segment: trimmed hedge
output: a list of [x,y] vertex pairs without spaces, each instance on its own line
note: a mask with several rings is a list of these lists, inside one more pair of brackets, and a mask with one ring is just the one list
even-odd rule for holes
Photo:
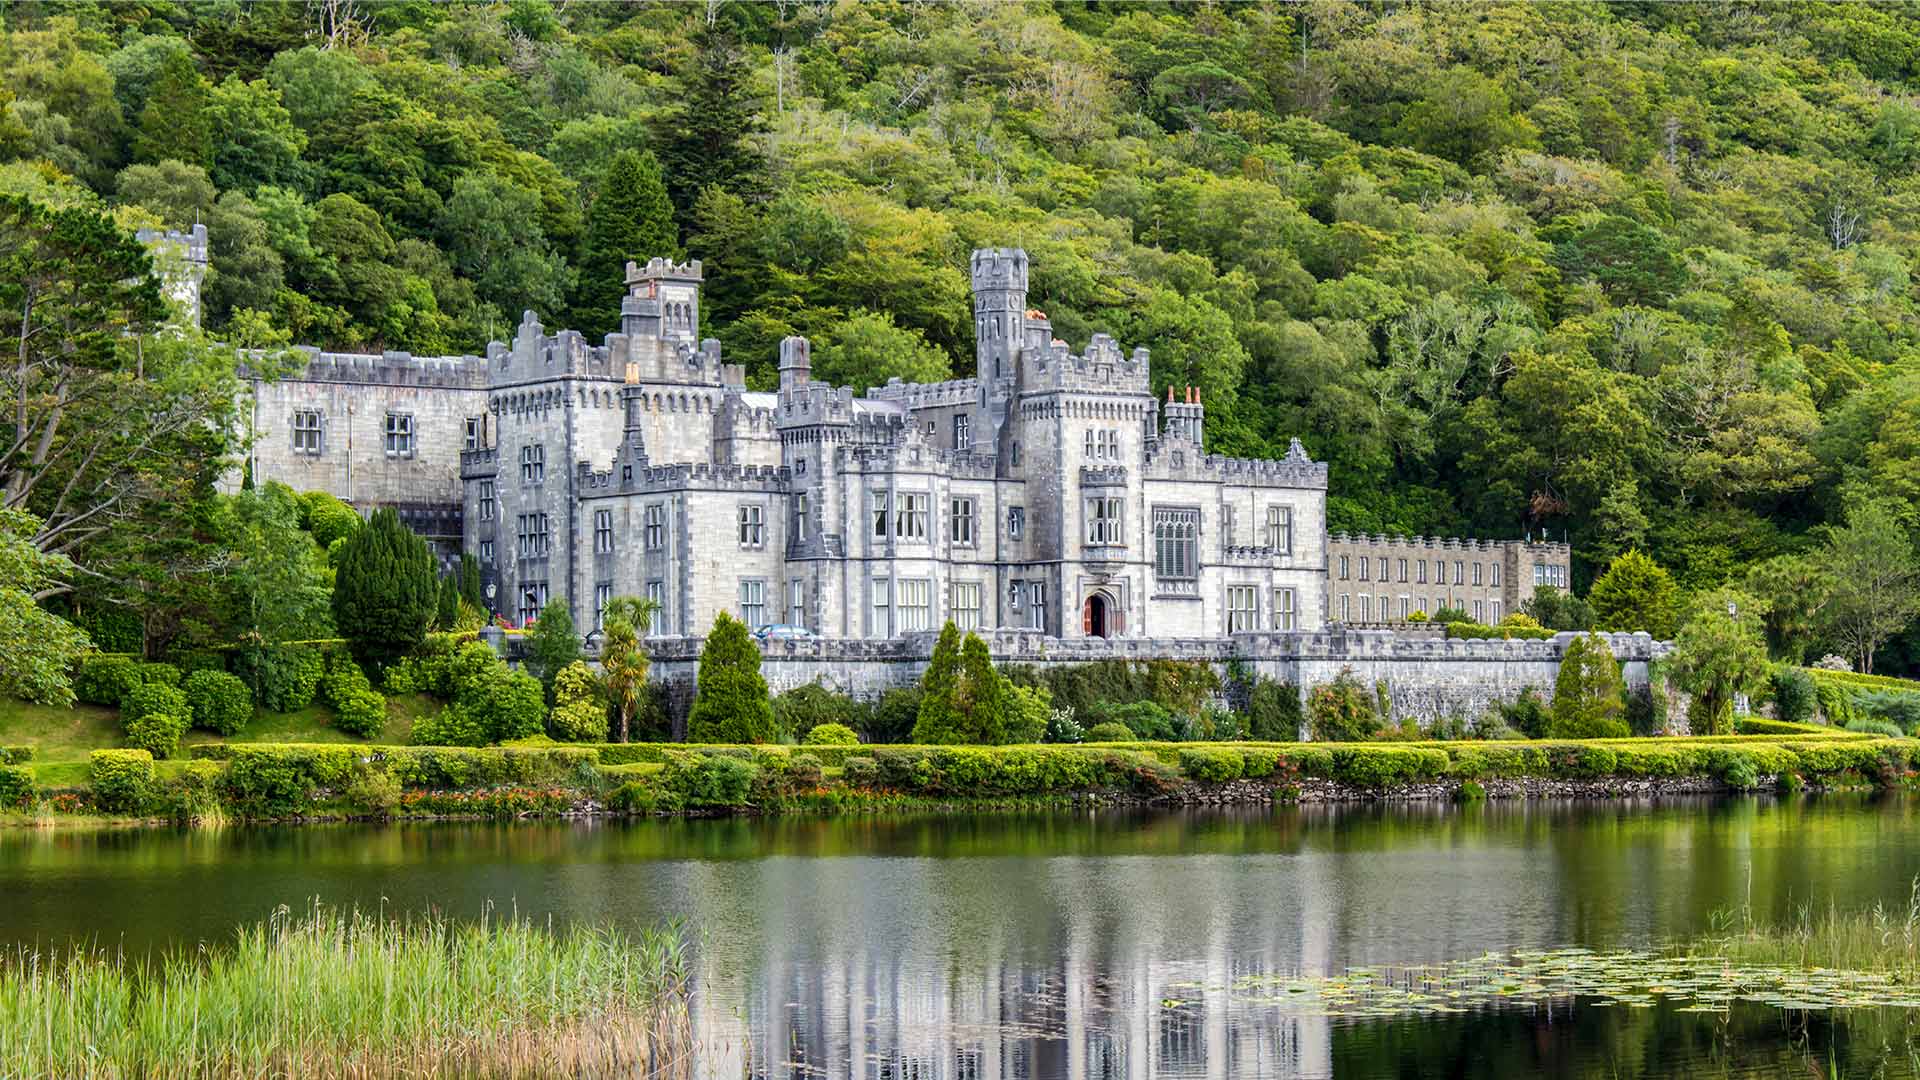
[[201,669],[185,678],[184,689],[194,726],[228,736],[240,733],[253,718],[254,704],[252,690],[239,678],[221,671]]
[[131,746],[139,748],[158,758],[170,758],[177,752],[180,738],[187,732],[190,722],[186,714],[146,713],[125,721],[126,740]]
[[463,790],[510,785],[550,785],[588,791],[598,785],[594,752],[574,747],[509,747],[483,749],[319,744],[201,744],[190,749],[194,759],[228,761],[224,793],[230,806],[244,817],[282,817],[311,812],[327,801],[341,796],[361,770],[390,774],[405,790]]
[[826,745],[843,746],[859,745],[858,735],[849,727],[843,724],[831,722],[814,725],[806,734],[802,744],[809,746],[822,746]]
[[138,661],[129,655],[100,653],[88,656],[79,663],[73,679],[73,688],[77,699],[85,703],[104,706],[117,707],[123,699],[142,684]]
[[0,811],[25,809],[33,800],[34,785],[32,770],[25,765],[0,764]]
[[154,769],[152,754],[140,749],[93,750],[90,756],[90,783],[95,804],[102,810],[120,813],[138,813],[144,809],[153,786]]

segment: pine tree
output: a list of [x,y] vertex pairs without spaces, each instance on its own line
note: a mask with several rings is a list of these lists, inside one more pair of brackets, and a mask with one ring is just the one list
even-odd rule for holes
[[695,54],[689,68],[681,74],[680,106],[667,115],[661,132],[662,158],[674,207],[688,215],[703,188],[721,188],[754,202],[764,193],[766,159],[753,137],[767,130],[762,95],[758,92],[752,67],[739,43],[725,27],[708,24],[694,35]]
[[441,632],[453,630],[458,619],[460,598],[457,581],[454,575],[449,575],[441,579],[439,588],[435,626]]
[[573,300],[573,321],[595,338],[618,328],[621,300],[625,292],[625,266],[629,260],[643,263],[654,257],[673,257],[678,249],[673,212],[662,177],[660,162],[651,152],[626,151],[616,155],[608,165],[588,215],[586,243]]
[[953,713],[953,690],[960,671],[960,634],[955,624],[950,620],[944,624],[936,643],[929,665],[922,675],[920,704],[912,738],[915,743],[950,743],[957,726]]
[[1616,632],[1646,632],[1660,640],[1671,640],[1677,629],[1677,588],[1671,575],[1650,558],[1636,550],[1631,550],[1615,558],[1589,591],[1588,599],[1598,629]]
[[722,610],[717,617],[703,648],[697,680],[697,694],[688,720],[687,739],[694,743],[765,743],[775,741],[776,733],[771,697],[760,671],[761,654],[745,625]]
[[1576,739],[1625,737],[1632,734],[1624,719],[1624,686],[1618,662],[1604,639],[1596,635],[1584,634],[1569,643],[1563,656],[1555,685],[1548,733],[1550,737]]
[[993,665],[985,642],[970,632],[962,639],[951,621],[944,626],[928,668],[923,677],[920,709],[912,736],[915,743],[968,745],[1005,743],[1010,738],[1009,711],[1012,706],[1012,687]]
[[336,627],[361,663],[383,665],[419,647],[438,609],[438,588],[433,555],[425,540],[402,524],[393,508],[380,508],[365,525],[343,541],[336,563],[333,613]]
[[171,160],[202,167],[208,166],[212,152],[212,128],[207,112],[211,91],[185,52],[171,54],[164,63],[154,82],[139,118],[133,144],[133,153],[136,162],[149,163]]

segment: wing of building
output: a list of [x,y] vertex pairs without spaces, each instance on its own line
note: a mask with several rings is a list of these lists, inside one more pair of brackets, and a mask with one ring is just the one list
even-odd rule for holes
[[1191,388],[1152,393],[1148,351],[1097,334],[1078,353],[1055,337],[1045,314],[1028,306],[1028,256],[1017,248],[974,251],[971,272],[977,355],[972,379],[851,389],[814,381],[806,338],[781,343],[777,391],[749,391],[742,366],[723,362],[717,340],[700,338],[702,264],[629,263],[620,329],[595,345],[573,330],[549,334],[529,311],[511,342],[490,344],[485,358],[312,353],[302,374],[256,387],[254,477],[336,494],[358,506],[391,505],[450,554],[463,549],[480,559],[496,612],[523,623],[554,597],[569,602],[577,625],[592,629],[610,597],[633,594],[660,603],[656,635],[701,635],[723,609],[754,625],[793,624],[830,639],[886,639],[941,626],[1029,628],[1057,638],[1218,638],[1238,633],[1315,630],[1359,612],[1335,610],[1326,516],[1327,469],[1294,440],[1281,460],[1234,459],[1204,452],[1205,405]]

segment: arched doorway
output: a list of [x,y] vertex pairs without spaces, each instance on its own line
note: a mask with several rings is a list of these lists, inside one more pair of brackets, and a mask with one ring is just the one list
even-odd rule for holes
[[1083,632],[1088,636],[1106,638],[1111,637],[1115,629],[1115,614],[1110,599],[1103,593],[1096,592],[1089,595],[1083,611]]

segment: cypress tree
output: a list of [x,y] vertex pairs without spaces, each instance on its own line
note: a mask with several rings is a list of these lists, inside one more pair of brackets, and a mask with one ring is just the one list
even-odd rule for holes
[[462,600],[484,614],[488,609],[483,588],[480,566],[473,554],[463,553],[460,560],[459,575],[459,592]]
[[985,642],[970,632],[962,639],[951,621],[944,626],[927,671],[923,674],[921,703],[912,738],[918,744],[999,744],[1009,739],[1008,714],[1012,697],[1011,686],[993,665]]
[[911,739],[917,743],[951,743],[957,726],[954,715],[953,690],[960,673],[960,637],[958,629],[952,621],[946,621],[938,638],[928,667],[922,675],[920,704]]
[[658,159],[650,152],[623,151],[610,160],[588,215],[586,240],[573,301],[575,323],[596,337],[618,328],[621,300],[625,292],[625,264],[630,260],[643,263],[653,257],[675,256],[678,246],[673,214]]
[[769,743],[776,739],[775,721],[770,694],[760,670],[761,653],[745,625],[722,610],[704,644],[697,679],[697,694],[688,720],[687,741],[697,743]]
[[441,580],[438,592],[437,612],[435,622],[436,627],[442,631],[449,631],[453,629],[458,619],[460,596],[457,582],[455,576],[450,574]]
[[1632,734],[1625,720],[1624,684],[1618,663],[1607,643],[1597,635],[1583,634],[1567,645],[1556,680],[1548,735],[1553,738],[1616,738]]
[[1613,558],[1606,572],[1595,581],[1587,597],[1598,629],[1621,632],[1645,631],[1661,641],[1671,639],[1678,628],[1678,588],[1671,575],[1651,558],[1634,549]]
[[419,647],[438,609],[438,588],[433,556],[426,542],[401,523],[391,507],[378,509],[365,526],[343,540],[337,557],[333,609],[336,627],[361,663],[383,665]]

